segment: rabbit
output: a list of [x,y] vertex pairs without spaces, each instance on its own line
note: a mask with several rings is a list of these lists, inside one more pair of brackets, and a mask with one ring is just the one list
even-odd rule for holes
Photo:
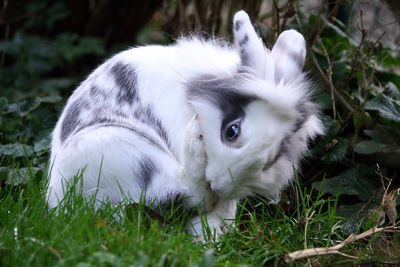
[[52,135],[47,201],[50,208],[58,206],[65,196],[65,190],[75,176],[80,173],[82,182],[77,184],[86,195],[94,195],[98,201],[122,202],[126,195],[133,201],[138,201],[144,195],[146,203],[152,202],[163,203],[179,196],[183,197],[185,208],[199,207],[203,217],[193,216],[187,230],[194,235],[204,235],[202,217],[214,234],[221,235],[234,220],[238,201],[251,195],[261,194],[277,200],[280,192],[293,179],[293,166],[298,167],[302,154],[307,150],[309,141],[324,132],[318,113],[318,108],[312,101],[312,87],[303,70],[306,53],[305,41],[302,35],[294,30],[282,31],[271,51],[265,47],[255,31],[246,12],[241,10],[234,15],[233,24],[234,44],[214,38],[205,39],[196,36],[182,37],[170,46],[152,45],[133,48],[119,53],[106,61],[90,74],[71,95],[57,123]]

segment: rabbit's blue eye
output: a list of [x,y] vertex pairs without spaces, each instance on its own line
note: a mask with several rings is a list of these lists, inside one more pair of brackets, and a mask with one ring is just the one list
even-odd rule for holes
[[231,142],[238,138],[238,137],[240,134],[240,128],[239,124],[235,123],[227,127],[225,135],[226,135],[226,139]]

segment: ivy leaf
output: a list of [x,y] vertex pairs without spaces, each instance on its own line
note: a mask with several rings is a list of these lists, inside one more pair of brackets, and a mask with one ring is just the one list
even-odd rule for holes
[[339,137],[341,138],[335,139],[336,141],[331,148],[320,158],[327,163],[338,162],[346,158],[348,148],[349,144],[347,139],[345,138]]
[[48,138],[43,138],[43,139],[39,141],[34,144],[34,152],[40,155],[45,153],[49,151],[50,149],[50,139]]
[[1,112],[6,109],[8,105],[8,101],[7,98],[3,97],[0,97],[0,112]]
[[317,182],[313,183],[315,188],[331,194],[335,196],[341,194],[356,196],[362,201],[367,201],[372,195],[375,189],[374,184],[363,178],[360,174],[357,168],[353,168],[343,172],[337,176],[327,179],[322,182]]
[[40,168],[34,167],[30,167],[28,168],[10,169],[8,172],[8,176],[7,183],[13,185],[18,185],[27,184],[30,180],[32,178],[35,180],[39,180],[43,175],[43,170]]
[[21,116],[23,117],[35,110],[43,103],[53,104],[59,102],[63,99],[59,96],[48,96],[46,97],[36,97],[27,109],[20,113]]
[[370,137],[371,140],[362,141],[356,144],[354,150],[356,153],[363,154],[386,153],[400,152],[400,131],[386,126],[378,126],[372,130],[364,130],[364,134]]
[[396,105],[392,102],[390,98],[382,94],[373,99],[367,102],[367,103],[365,107],[367,110],[371,110],[378,111],[381,118],[398,123],[400,123],[400,111]]
[[41,90],[51,94],[57,93],[56,94],[61,90],[70,87],[74,84],[74,81],[72,79],[66,78],[57,78],[55,79],[47,79],[42,82],[39,87]]
[[361,154],[372,154],[380,152],[383,153],[388,153],[392,151],[393,147],[392,145],[388,144],[379,143],[374,141],[362,141],[358,143],[357,143],[354,149],[355,152]]
[[23,157],[25,156],[25,150],[26,152],[26,156],[32,156],[33,154],[33,149],[31,146],[23,144],[15,143],[13,144],[0,145],[0,156],[15,156],[16,158]]

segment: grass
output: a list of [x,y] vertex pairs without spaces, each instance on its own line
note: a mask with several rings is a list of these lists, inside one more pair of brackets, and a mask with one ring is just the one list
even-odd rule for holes
[[[31,171],[28,181],[24,186],[5,185],[1,190],[0,225],[0,266],[172,266],[237,266],[241,265],[258,266],[285,266],[284,257],[287,253],[305,248],[305,235],[307,247],[332,246],[345,239],[341,228],[345,221],[336,216],[337,198],[325,198],[321,193],[301,189],[297,181],[294,212],[285,212],[280,205],[268,205],[259,199],[244,200],[239,206],[235,228],[231,228],[228,234],[213,242],[193,243],[194,237],[186,234],[185,229],[189,221],[189,214],[178,205],[165,211],[162,218],[141,203],[130,205],[103,203],[100,209],[95,209],[94,202],[71,190],[63,206],[55,210],[49,210],[45,201],[46,179],[38,179]],[[360,255],[360,259],[352,260],[339,256],[326,256],[314,257],[310,262],[314,265],[318,263],[324,266],[341,264],[350,265],[366,262],[394,262],[400,253],[400,237],[385,233],[347,246],[342,252],[354,255]],[[306,260],[296,262],[301,265],[308,264]],[[387,248],[380,251],[377,246]]]
[[[303,14],[297,6],[292,15],[296,17],[289,26],[300,29],[310,46],[307,52],[311,60],[308,67],[318,90],[316,97],[327,131],[312,148],[308,172],[304,176],[305,189],[297,180],[293,188],[294,194],[277,205],[271,205],[261,198],[246,199],[239,205],[236,226],[220,239],[214,242],[194,243],[194,238],[185,233],[190,214],[178,205],[164,212],[163,219],[142,204],[130,205],[104,203],[100,209],[95,209],[92,201],[72,192],[59,210],[49,210],[45,200],[46,182],[45,171],[50,145],[49,136],[61,112],[65,99],[93,67],[116,51],[107,48],[102,38],[80,36],[77,32],[69,32],[69,25],[56,27],[50,33],[48,24],[60,18],[60,13],[41,14],[40,19],[33,13],[28,13],[31,18],[16,33],[6,24],[4,39],[0,43],[0,266],[185,266],[239,265],[260,266],[286,266],[284,255],[308,247],[332,246],[342,241],[352,232],[358,233],[374,227],[374,220],[368,220],[366,213],[380,204],[382,187],[376,174],[375,163],[382,165],[382,177],[397,177],[400,133],[399,129],[400,77],[396,68],[400,63],[397,49],[363,37],[377,25],[372,25],[371,29],[360,29],[361,41],[354,37],[355,32],[331,21],[322,14]],[[381,233],[348,245],[340,251],[360,258],[356,260],[337,255],[314,257],[309,260],[300,260],[290,265],[350,266],[363,264],[400,266],[400,238],[398,233]],[[289,14],[285,8],[276,8],[270,17],[276,18],[277,27],[283,29]],[[52,1],[67,19],[76,19],[69,12],[67,1]],[[325,188],[330,196],[321,195],[320,190],[310,189],[326,173]],[[41,10],[47,1],[26,1],[25,10]],[[173,26],[160,27],[158,22],[145,26],[162,37],[164,29],[180,28]],[[349,220],[338,216],[346,207],[348,213],[358,218]],[[251,18],[263,27],[261,16]],[[345,197],[332,197],[340,191],[347,193]],[[399,186],[398,179],[394,179],[392,191]],[[400,200],[397,198],[397,214],[400,214]],[[194,1],[186,1],[185,5],[193,5]],[[9,178],[14,178],[13,185],[8,182]],[[173,0],[169,9],[175,9]],[[196,25],[189,20],[187,25]]]

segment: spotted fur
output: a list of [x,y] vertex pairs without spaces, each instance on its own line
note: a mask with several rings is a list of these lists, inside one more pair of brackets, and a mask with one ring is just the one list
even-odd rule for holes
[[[226,229],[225,224],[234,221],[237,200],[253,194],[266,195],[274,199],[293,178],[293,166],[298,167],[303,153],[307,150],[309,140],[323,132],[316,107],[312,100],[312,89],[302,70],[305,57],[305,41],[301,34],[293,30],[285,31],[280,35],[272,50],[266,48],[256,33],[248,16],[243,10],[235,14],[233,24],[235,42],[231,44],[214,38],[205,39],[198,36],[182,37],[175,44],[168,46],[148,46],[133,48],[115,55],[97,68],[73,93],[67,103],[53,132],[49,175],[50,179],[47,194],[49,207],[57,207],[65,195],[65,190],[76,174],[82,173],[82,181],[76,185],[87,195],[96,194],[99,203],[106,200],[118,202],[127,198],[136,202],[143,198],[148,203],[156,201],[161,206],[179,197],[187,209],[195,209],[205,216],[208,226],[220,234]],[[203,234],[202,225],[205,220],[194,214],[189,225],[189,231],[195,234]]]

